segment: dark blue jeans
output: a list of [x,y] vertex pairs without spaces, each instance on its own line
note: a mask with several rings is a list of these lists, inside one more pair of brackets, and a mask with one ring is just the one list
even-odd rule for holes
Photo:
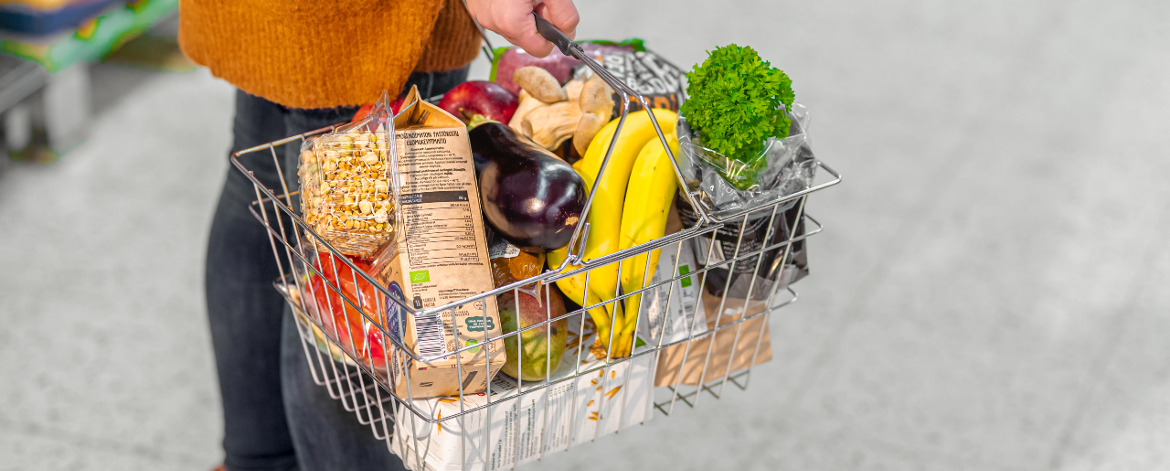
[[[369,426],[360,425],[353,413],[345,411],[339,402],[330,398],[326,390],[313,384],[290,310],[272,286],[279,273],[266,230],[247,209],[257,196],[251,182],[234,167],[230,167],[217,205],[210,232],[205,275],[206,303],[223,404],[225,464],[230,471],[273,470],[402,470],[402,464],[371,433]],[[238,91],[231,153],[351,119],[356,107],[311,110],[290,109]],[[296,190],[295,170],[299,147],[290,144],[285,155],[278,153],[276,165],[270,152],[255,152],[241,157],[241,162],[268,187],[282,193],[276,166],[282,165],[292,192]],[[442,94],[467,78],[467,68],[449,72],[412,74],[406,88],[415,83],[424,97]]]

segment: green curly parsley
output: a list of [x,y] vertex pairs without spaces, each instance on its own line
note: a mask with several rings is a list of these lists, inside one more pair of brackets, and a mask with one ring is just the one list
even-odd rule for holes
[[[688,100],[680,106],[691,128],[700,131],[703,146],[716,151],[731,159],[744,163],[751,163],[763,149],[769,137],[787,137],[791,122],[784,110],[791,109],[794,99],[790,78],[781,70],[771,66],[770,62],[762,60],[754,49],[732,44],[710,51],[705,62],[686,74]],[[742,176],[754,181],[754,172]],[[739,187],[750,182],[733,182]]]

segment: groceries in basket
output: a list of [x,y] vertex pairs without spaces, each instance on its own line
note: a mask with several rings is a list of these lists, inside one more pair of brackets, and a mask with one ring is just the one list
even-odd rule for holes
[[[707,330],[719,331],[688,342],[689,348],[702,353],[699,358],[685,356],[685,344],[665,349],[660,355],[658,384],[699,384],[771,359],[766,317],[759,315],[775,306],[778,291],[808,274],[806,247],[803,240],[803,198],[767,206],[810,187],[817,164],[807,140],[808,115],[803,106],[796,105],[788,76],[761,59],[752,48],[732,45],[711,51],[707,60],[688,74],[688,101],[682,105],[678,129],[682,154],[677,159],[689,191],[698,193],[697,202],[714,218],[737,215],[714,232],[689,240],[698,268],[707,270],[699,280]],[[675,199],[684,224],[693,225],[700,217],[681,194]]]
[[494,283],[497,288],[538,275],[543,271],[545,260],[545,253],[536,253],[520,249],[493,232],[489,230],[489,257],[491,261]]
[[[504,363],[505,355],[501,340],[479,347],[470,347],[501,334],[501,325],[494,297],[426,315],[416,312],[455,302],[494,288],[471,150],[464,123],[436,106],[419,99],[417,88],[410,90],[400,113],[391,119],[385,94],[367,117],[306,142],[300,169],[304,194],[306,222],[319,225],[322,239],[353,260],[354,265],[372,274],[391,295],[380,300],[359,276],[360,289],[346,293],[347,281],[354,273],[343,269],[328,288],[328,276],[309,285],[334,294],[317,301],[316,312],[328,335],[339,340],[344,350],[387,379],[399,397],[429,397],[481,391]],[[382,335],[386,331],[410,352],[398,350]],[[343,321],[346,329],[327,327]],[[361,305],[365,318],[352,308]],[[386,144],[392,132],[395,146]],[[360,336],[342,335],[356,330]],[[321,258],[334,257],[327,250]]]
[[[621,42],[605,41],[579,41],[584,53],[599,63],[605,71],[647,99],[652,108],[662,108],[677,111],[683,96],[684,72],[655,53],[646,49],[641,39],[630,39]],[[516,74],[521,68],[536,67],[543,69],[560,84],[564,84],[572,78],[592,75],[592,71],[576,58],[563,55],[556,49],[546,58],[534,58],[515,46],[497,51],[492,74],[496,82],[514,93],[521,94],[523,104],[522,85]],[[612,102],[613,106],[611,117],[620,115],[621,100],[615,95]],[[641,109],[640,103],[633,102],[630,110]]]
[[494,287],[471,149],[466,128],[460,120],[434,105],[418,99],[417,89],[412,89],[403,110],[394,120],[401,186],[402,231],[393,244],[387,245],[374,263],[378,278],[397,299],[386,299],[386,320],[389,332],[397,337],[420,358],[437,358],[425,363],[400,355],[390,376],[394,390],[400,397],[428,397],[481,392],[504,362],[503,344],[498,341],[452,354],[456,350],[481,343],[500,334],[501,325],[494,298],[487,298],[434,313],[407,315],[400,302],[415,310],[435,308],[490,290]]
[[[545,388],[545,382],[516,381],[504,375],[497,376],[491,385],[490,395],[438,398],[414,401],[399,408],[396,415],[394,435],[388,440],[391,451],[400,457],[408,469],[435,471],[474,469],[502,470],[509,469],[652,419],[652,399],[655,355],[642,355],[624,362],[607,365],[589,352],[596,333],[591,323],[577,315],[569,318],[569,349]],[[438,421],[433,423],[420,419],[411,408]],[[481,408],[457,418],[461,411]],[[639,347],[640,352],[650,347]]]
[[708,213],[716,217],[727,216],[809,188],[816,164],[807,137],[808,114],[804,107],[794,103],[795,96],[786,74],[760,58],[753,48],[732,45],[710,51],[707,61],[688,72],[687,100],[681,107],[682,118],[678,121],[678,135],[683,153],[678,162],[691,192],[698,191],[700,203]]
[[[771,359],[770,338],[764,312],[777,306],[784,298],[779,292],[808,274],[807,249],[804,239],[798,240],[805,232],[803,221],[803,197],[794,201],[751,212],[745,218],[737,218],[714,231],[684,242],[686,250],[694,256],[694,267],[706,270],[702,275],[691,277],[700,294],[698,314],[685,319],[692,335],[722,327],[714,336],[710,334],[688,341],[690,351],[698,354],[687,354],[683,343],[660,351],[656,386],[683,384],[692,385],[717,379]],[[692,225],[697,217],[683,197],[675,199],[683,222]],[[670,325],[677,326],[681,318],[672,314]]]
[[[744,300],[731,293],[725,298],[711,295],[711,286],[717,283],[722,291],[725,278],[717,280],[713,273],[721,269],[712,267],[704,273],[690,274],[704,266],[703,260],[696,260],[694,247],[711,239],[701,237],[663,247],[655,270],[639,305],[629,304],[632,310],[636,305],[642,310],[643,320],[637,331],[652,343],[665,346],[658,355],[654,386],[694,385],[721,379],[727,372],[736,373],[752,365],[764,363],[772,359],[766,316],[757,316],[763,312],[765,304],[761,302],[750,303],[748,316],[754,316],[738,325],[731,325],[744,317]],[[667,231],[671,233],[681,229],[682,223],[672,209]],[[758,292],[768,294],[773,288],[757,279]],[[723,327],[713,334],[702,335],[716,328],[716,322]],[[758,256],[749,259],[753,268]],[[679,280],[666,283],[671,277]],[[720,307],[725,314],[719,317]]]
[[[514,74],[518,69],[529,66],[539,67],[548,71],[558,82],[563,83],[567,81],[572,77],[574,69],[582,65],[581,61],[573,57],[562,54],[559,50],[555,49],[547,56],[542,58],[532,56],[518,46],[499,48],[495,51],[491,74],[491,78],[506,89],[516,94],[520,93],[520,88],[513,80]],[[621,42],[605,41],[580,41],[584,53],[595,58],[607,53],[621,52],[626,53],[645,50],[641,39],[629,39]]]
[[[313,264],[307,274],[308,283],[304,284],[309,296],[302,296],[308,312],[329,338],[334,339],[341,348],[352,357],[368,363],[374,353],[369,344],[370,321],[380,319],[377,289],[342,260],[342,256],[313,250],[312,245],[305,243],[306,257]],[[370,263],[351,257],[349,261],[366,275],[371,273]]]
[[[706,313],[700,293],[700,275],[690,275],[699,268],[689,239],[652,251],[656,255],[654,264],[646,274],[641,286],[646,288],[642,294],[628,298],[626,304],[628,310],[636,310],[643,319],[638,328],[638,334],[656,344],[661,340],[663,345],[679,341],[706,331]],[[665,232],[671,234],[681,231],[683,227],[676,208],[672,206],[668,215]],[[666,282],[674,278],[679,280]]]
[[[728,223],[713,232],[685,241],[685,251],[697,269],[707,269],[702,275],[692,277],[700,307],[681,316],[672,309],[668,314],[665,327],[675,332],[684,327],[693,340],[663,349],[659,354],[656,386],[692,385],[712,381],[771,360],[770,337],[764,312],[778,305],[778,292],[808,274],[805,240],[795,240],[804,234],[803,213],[803,197],[795,201],[752,212],[745,217]],[[682,197],[676,200],[684,223],[693,224],[696,216]],[[719,328],[714,334],[696,335]],[[667,336],[668,341],[679,338]]]
[[[589,230],[584,245],[584,261],[594,260],[661,237],[677,184],[670,157],[646,111],[631,111],[617,134],[622,103],[611,86],[576,59],[555,54],[548,59],[538,60],[508,49],[496,62],[495,78],[501,85],[519,90],[521,101],[508,127],[549,150],[580,158],[572,166],[590,189],[596,182],[597,192],[589,217]],[[638,309],[626,314],[628,304],[638,305],[644,282],[653,277],[658,252],[629,259],[619,268],[617,262],[591,270],[588,288],[585,273],[558,280],[556,285],[575,304],[585,306],[601,332],[597,346],[619,359],[631,355]],[[639,40],[623,44],[582,45],[585,51],[609,73],[648,98],[655,117],[674,153],[678,152],[674,135],[679,99],[682,95],[682,71],[643,48]],[[569,247],[559,246],[549,252],[548,268],[558,270],[568,257]],[[612,142],[614,151],[599,182],[600,169]],[[616,301],[620,291],[632,295],[624,302]]]
[[544,284],[528,290],[516,289],[497,296],[504,334],[514,334],[504,338],[508,360],[501,370],[508,375],[528,381],[538,381],[547,377],[560,363],[565,351],[568,319],[552,320],[565,315],[567,311],[559,289],[554,285]]
[[611,119],[613,105],[612,90],[599,76],[574,78],[563,86],[546,70],[533,66],[519,68],[514,75],[515,82],[521,87],[519,107],[509,123],[511,128],[543,147],[552,151],[562,150],[563,144],[570,139],[579,155],[583,155],[589,143],[600,129]]
[[475,115],[502,122],[509,122],[518,107],[518,100],[516,95],[494,82],[488,81],[476,80],[462,83],[449,90],[438,103],[439,107],[466,123],[470,122]]
[[[699,385],[721,380],[725,377],[742,371],[752,366],[768,362],[772,359],[767,317],[762,315],[762,305],[747,313],[748,319],[737,324],[746,314],[727,315],[721,318],[697,316],[699,321],[706,324],[693,330],[694,339],[666,347],[659,351],[654,386]],[[718,305],[719,299],[705,296],[707,306]],[[712,330],[716,332],[698,335]],[[721,328],[716,330],[716,321]]]
[[[786,216],[799,214],[799,209],[794,207],[790,211],[778,211],[773,231],[784,235],[767,240],[773,241],[763,253],[739,259],[732,267],[718,264],[731,258],[713,260],[714,250],[734,250],[736,241],[726,242],[729,234],[743,232],[738,249],[746,254],[760,249],[766,232],[767,218],[755,222],[756,227],[741,228],[737,225],[724,226],[735,228],[725,232],[723,227],[714,233],[714,239],[702,236],[689,240],[680,251],[680,263],[708,269],[703,274],[691,277],[693,290],[681,289],[681,306],[668,308],[662,328],[668,342],[690,338],[685,342],[669,346],[659,352],[654,386],[697,385],[719,380],[749,367],[770,361],[772,356],[766,316],[762,314],[776,305],[776,291],[793,281],[790,270],[797,269],[792,261],[796,245],[800,243],[803,255],[803,241],[782,245],[790,235],[786,228],[792,226]],[[779,263],[787,253],[788,264]],[[691,300],[687,295],[697,295],[699,299]],[[652,320],[651,327],[660,326]]]
[[495,232],[514,245],[533,252],[546,252],[566,246],[583,212],[587,195],[582,179],[571,166],[502,123],[488,120],[476,120],[470,132],[471,147],[475,154],[484,217]]
[[[660,160],[665,150],[650,120],[650,113],[644,110],[629,114],[622,127],[621,134],[617,134],[618,120],[613,120],[600,130],[590,143],[584,157],[574,165],[590,189],[596,184],[596,192],[588,218],[590,227],[584,248],[584,260],[588,261],[613,254],[658,231],[659,224],[664,221],[673,196],[664,192],[660,181],[654,178],[661,165],[669,165],[669,160]],[[589,313],[602,332],[599,340],[605,348],[611,349],[615,358],[623,358],[630,355],[637,316],[625,314],[621,303],[614,301],[618,295],[619,280],[623,273],[616,262],[590,270],[588,288],[585,273],[557,280],[558,286],[573,302],[590,308]],[[677,114],[665,109],[654,109],[653,113],[663,130],[674,129]],[[549,253],[549,268],[558,268],[569,254],[566,248]],[[632,202],[627,213],[625,199],[632,184],[637,197],[653,199]],[[640,282],[638,274],[641,269],[630,267],[626,274],[629,284]],[[600,169],[611,143],[613,148],[604,174],[600,176]],[[626,229],[623,240],[623,221],[633,221]],[[636,167],[638,171],[636,182],[630,178]],[[637,263],[626,261],[621,268]],[[666,135],[667,143],[675,139],[670,135]],[[614,339],[611,343],[610,330]]]
[[[739,378],[743,370],[772,359],[767,313],[790,300],[783,288],[808,274],[802,191],[810,188],[817,163],[807,139],[808,114],[796,101],[788,77],[748,48],[720,47],[688,75],[637,42],[584,45],[589,65],[558,53],[540,60],[513,48],[498,51],[491,81],[470,81],[451,89],[436,105],[419,99],[417,88],[390,104],[386,96],[347,124],[304,143],[300,170],[307,250],[293,284],[285,277],[282,293],[305,309],[296,313],[306,345],[369,374],[392,393],[390,448],[412,470],[507,469],[650,419],[655,387],[687,402],[714,381]],[[627,102],[620,91],[634,91]]]
[[[504,292],[496,297],[503,328],[507,359],[502,371],[513,377],[531,381],[543,379],[560,364],[565,348],[568,319],[552,320],[565,315],[567,311],[559,290],[554,286],[535,282]],[[545,254],[528,252],[512,245],[497,235],[491,234],[489,238],[491,263],[496,287],[502,287],[540,274],[544,266]]]
[[328,243],[345,255],[369,257],[394,238],[398,210],[392,187],[392,168],[395,155],[388,137],[394,130],[388,105],[388,97],[385,92],[370,114],[364,119],[338,127],[332,132],[304,140],[298,170],[300,181],[303,217],[306,223]]

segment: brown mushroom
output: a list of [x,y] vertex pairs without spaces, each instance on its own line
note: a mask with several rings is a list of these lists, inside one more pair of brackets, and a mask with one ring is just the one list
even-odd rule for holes
[[533,97],[547,104],[562,102],[568,99],[567,95],[555,77],[545,69],[535,66],[526,66],[516,70],[513,75],[513,81],[522,89],[526,91]]
[[578,101],[582,116],[573,134],[573,144],[580,155],[585,155],[590,143],[600,129],[608,123],[612,114],[613,103],[612,95],[613,91],[598,75],[594,74],[583,85]]
[[574,135],[582,115],[576,102],[565,101],[550,105],[539,107],[529,112],[521,122],[521,134],[530,138],[539,145],[550,150],[555,149],[566,140]]
[[581,157],[585,155],[589,145],[598,132],[606,125],[608,121],[602,118],[598,114],[592,113],[582,113],[577,125],[573,133],[573,145]]
[[600,115],[608,121],[609,116],[612,112],[614,102],[612,97],[613,91],[598,75],[594,74],[584,83],[578,99],[579,106],[583,113],[595,113]]
[[525,116],[534,109],[547,105],[531,96],[527,91],[521,90],[519,94],[519,104],[508,124],[507,125],[518,132],[522,132],[521,123]]

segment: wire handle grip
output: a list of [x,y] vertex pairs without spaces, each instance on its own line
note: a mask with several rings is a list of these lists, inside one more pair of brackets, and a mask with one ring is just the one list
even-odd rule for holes
[[575,49],[583,53],[579,45],[565,35],[557,28],[534,11],[532,13],[535,19],[537,31],[542,37],[551,42],[566,56],[573,56],[572,51]]

